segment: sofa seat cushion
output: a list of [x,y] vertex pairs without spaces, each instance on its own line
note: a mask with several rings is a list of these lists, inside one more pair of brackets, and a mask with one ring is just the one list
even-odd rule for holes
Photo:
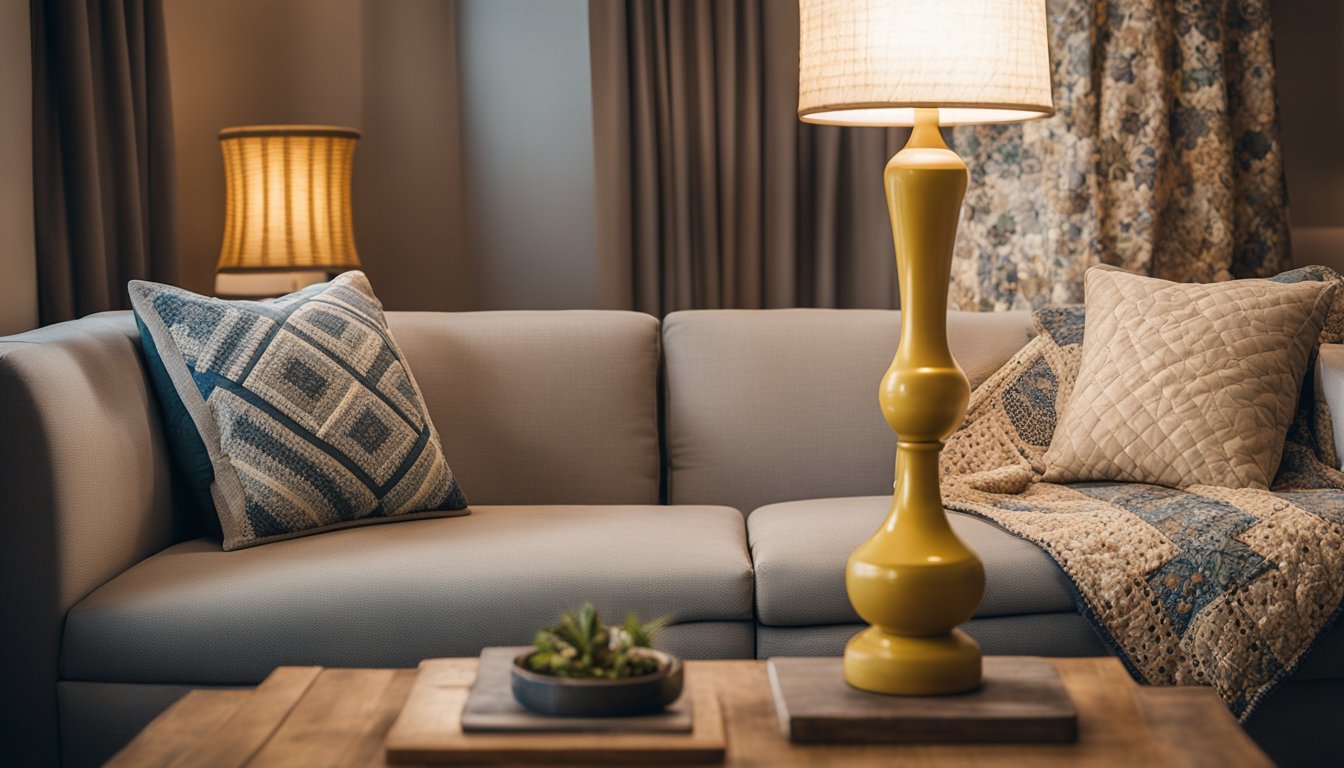
[[752,574],[741,513],[731,508],[702,506],[479,506],[469,517],[425,520],[345,530],[227,553],[205,538],[177,544],[137,564],[78,603],[67,616],[60,669],[63,679],[136,683],[255,684],[278,665],[411,666],[428,657],[474,655],[482,646],[529,643],[535,630],[588,599],[614,621],[633,610],[646,620],[667,615],[674,623],[752,621]]
[[[875,532],[888,512],[890,496],[872,496],[795,501],[769,505],[753,511],[747,521],[756,577],[757,610],[760,623],[772,626],[793,626],[852,623],[860,620],[848,600],[844,578],[846,560],[853,549]],[[977,617],[1075,611],[1069,580],[1040,548],[976,517],[953,512],[949,514],[955,532],[978,553],[985,565],[987,586]]]
[[[1073,657],[1113,655],[1102,636],[1098,634],[1089,620],[1076,612],[1057,612],[1004,616],[992,616],[973,618],[959,626],[979,644],[984,655]],[[848,624],[782,627],[774,626],[759,626],[756,633],[758,658],[777,656],[840,656],[850,638],[867,628],[863,623]]]

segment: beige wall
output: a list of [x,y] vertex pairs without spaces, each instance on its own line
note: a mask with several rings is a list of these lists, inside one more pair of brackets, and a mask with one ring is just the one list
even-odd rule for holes
[[[224,125],[277,121],[332,122],[364,130],[355,170],[356,235],[368,271],[388,307],[435,309],[596,306],[598,301],[593,237],[590,103],[585,0],[458,0],[457,30],[452,30],[447,0],[236,0],[227,2],[166,1],[180,175],[184,282],[194,290],[209,291],[222,226],[223,181],[215,134]],[[1281,112],[1296,262],[1344,266],[1344,0],[1271,0],[1276,28]],[[27,13],[21,0],[3,0],[6,14]],[[457,34],[458,57],[446,42]],[[4,55],[27,59],[7,45]]]
[[217,141],[218,130],[227,126],[266,123],[323,123],[361,128],[361,0],[230,0],[226,1],[164,0],[177,153],[182,279],[184,287],[199,292],[211,293],[223,226],[224,200],[223,168]]
[[467,245],[464,215],[460,92],[458,61],[452,42],[458,33],[453,3],[440,0],[369,1],[363,8],[364,70],[362,74],[364,135],[356,157],[354,192],[357,238],[367,273],[386,306],[398,309],[472,310],[483,305],[475,289],[475,262]]
[[1283,141],[1295,264],[1322,264],[1344,273],[1344,0],[1273,0],[1272,9],[1276,40],[1276,58]]
[[356,153],[353,186],[357,246],[375,288],[389,309],[473,309],[588,307],[597,306],[586,0],[231,0],[227,2],[165,0],[177,143],[184,286],[209,293],[223,225],[223,173],[216,140],[218,129],[229,125],[280,122],[331,123],[356,127],[364,134]]
[[34,251],[32,161],[31,67],[29,24],[29,5],[27,0],[0,0],[0,336],[34,328],[37,323],[37,289]]

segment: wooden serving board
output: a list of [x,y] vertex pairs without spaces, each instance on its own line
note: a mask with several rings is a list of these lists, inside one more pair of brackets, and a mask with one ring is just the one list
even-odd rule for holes
[[385,748],[386,760],[396,764],[479,764],[546,763],[560,764],[698,763],[723,761],[727,749],[721,705],[708,678],[687,671],[684,697],[691,697],[692,726],[689,733],[648,732],[644,733],[464,733],[460,719],[474,678],[464,680],[462,664],[446,658],[421,661],[417,677],[399,716],[386,735]]
[[1077,741],[1079,715],[1053,663],[1036,657],[988,657],[984,659],[984,684],[976,691],[958,695],[913,697],[876,694],[855,689],[844,682],[841,658],[773,658],[768,663],[768,673],[780,722],[786,736],[795,743],[931,744],[936,743],[1057,743]]

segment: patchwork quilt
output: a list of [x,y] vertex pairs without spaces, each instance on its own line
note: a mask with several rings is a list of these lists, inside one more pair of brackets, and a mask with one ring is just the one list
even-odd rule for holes
[[[1042,547],[1073,582],[1079,611],[1092,622],[1139,682],[1161,685],[1211,685],[1243,721],[1278,683],[1290,675],[1316,640],[1335,622],[1344,596],[1344,478],[1334,446],[1330,412],[1320,391],[1314,352],[1275,480],[1269,491],[1194,485],[1183,490],[1133,483],[1040,483],[1044,457],[1077,375],[1085,326],[1082,305],[1041,309],[1034,317],[1039,335],[973,393],[965,424],[948,442],[942,456],[944,506],[982,517]],[[1325,323],[1320,343],[1344,343],[1344,298],[1340,291]],[[1306,267],[1273,278],[1285,282],[1342,279],[1328,268]]]

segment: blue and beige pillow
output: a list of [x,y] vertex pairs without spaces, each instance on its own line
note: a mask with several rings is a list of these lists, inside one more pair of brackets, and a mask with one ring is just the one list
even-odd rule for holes
[[384,319],[381,306],[363,273],[354,271],[272,301],[223,301],[162,284],[132,280],[129,290],[151,374],[164,411],[170,443],[198,500],[214,506],[226,551],[335,528],[371,523],[467,513],[467,502],[447,462],[418,386]]

